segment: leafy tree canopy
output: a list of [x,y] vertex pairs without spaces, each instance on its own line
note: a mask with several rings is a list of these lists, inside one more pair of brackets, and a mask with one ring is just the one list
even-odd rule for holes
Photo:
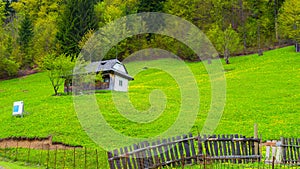
[[299,43],[300,41],[300,1],[298,0],[286,0],[283,4],[282,8],[281,8],[278,20],[279,24],[280,32],[285,36],[288,38],[292,39]]
[[44,59],[43,66],[43,70],[47,71],[49,79],[51,82],[55,95],[59,95],[58,91],[59,89],[65,81],[67,79],[72,75],[72,71],[75,65],[75,63],[70,55],[60,54],[62,55],[48,54]]
[[60,52],[69,55],[75,56],[80,53],[80,49],[78,44],[82,38],[88,30],[92,29],[97,30],[97,20],[94,11],[95,0],[66,0],[64,5],[64,9],[58,20],[58,31],[56,37],[59,46]]
[[210,30],[208,33],[208,35],[213,44],[214,44],[216,49],[223,55],[227,64],[229,64],[229,59],[231,51],[232,52],[234,52],[240,48],[240,39],[238,33],[233,29],[231,25],[223,31],[218,25],[217,25],[210,29]]

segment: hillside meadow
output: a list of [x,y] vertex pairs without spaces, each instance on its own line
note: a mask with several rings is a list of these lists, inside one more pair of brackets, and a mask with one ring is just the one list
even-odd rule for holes
[[[252,55],[230,58],[231,64],[227,65],[222,60],[226,81],[226,99],[224,111],[214,134],[242,134],[248,136],[253,136],[253,124],[258,124],[259,132],[263,140],[272,139],[278,139],[282,136],[289,137],[299,137],[300,127],[299,123],[300,111],[300,55],[294,52],[294,46],[265,52],[263,56]],[[74,107],[72,95],[53,96],[53,90],[46,72],[26,76],[0,82],[0,138],[15,137],[46,137],[52,134],[54,142],[62,142],[67,144],[91,147],[97,147],[82,128]],[[119,95],[114,92],[97,92],[95,96],[102,114],[108,124],[118,132],[131,137],[154,137],[170,128],[178,116],[183,99],[180,92],[182,83],[178,84],[172,75],[167,72],[155,68],[147,67],[134,76],[135,80],[129,83],[129,101],[136,110],[141,113],[141,117],[149,117],[150,123],[140,123],[129,120],[119,113],[118,105],[122,107],[122,102],[116,102],[112,96]],[[201,62],[186,63],[194,76],[200,97],[199,110],[193,126],[190,131],[196,135],[203,127],[211,102],[211,92],[210,79],[205,68]],[[13,101],[24,100],[25,110],[28,114],[23,118],[12,117],[12,109]],[[188,83],[190,79],[182,72],[179,66],[175,65],[175,74],[182,76],[184,82]],[[155,64],[167,65],[170,61],[164,59],[151,61]],[[127,66],[129,73],[136,68],[129,63]],[[149,107],[154,114],[149,114]],[[59,92],[63,92],[62,86]],[[192,123],[186,120],[186,124]]]

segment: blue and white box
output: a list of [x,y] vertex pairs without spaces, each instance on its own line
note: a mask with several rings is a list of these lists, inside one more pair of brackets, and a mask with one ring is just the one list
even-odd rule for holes
[[13,107],[13,111],[12,115],[15,116],[19,116],[23,117],[24,109],[24,105],[23,101],[16,101],[18,102],[14,102]]

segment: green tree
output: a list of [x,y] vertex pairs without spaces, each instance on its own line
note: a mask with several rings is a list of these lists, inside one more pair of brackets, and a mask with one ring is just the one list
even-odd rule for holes
[[34,38],[33,44],[34,60],[35,64],[40,65],[42,62],[44,57],[55,50],[55,37],[57,33],[57,19],[58,15],[59,7],[58,3],[52,0],[50,1],[46,1],[41,7],[40,5],[40,9],[38,13],[38,18],[35,19],[34,26],[34,35],[33,40]]
[[56,37],[56,39],[59,45],[60,52],[68,55],[77,56],[80,51],[78,44],[82,38],[88,30],[92,29],[96,30],[98,22],[96,18],[94,10],[95,0],[66,0],[64,6],[63,12],[58,19],[58,31]]
[[6,30],[1,27],[0,28],[0,78],[2,78],[13,77],[17,75],[19,69],[19,65],[14,57],[14,54],[16,50],[17,52],[17,48],[13,48],[13,41],[9,34]]
[[2,26],[4,22],[5,17],[6,19],[6,14],[5,5],[6,3],[2,0],[0,0],[0,25]]
[[34,35],[33,28],[33,24],[27,13],[21,23],[21,26],[19,30],[19,40],[18,40],[21,47],[21,50],[24,56],[24,60],[22,64],[24,64],[21,66],[29,67],[33,62],[32,56],[31,56],[30,52],[32,43],[32,39]]
[[9,25],[7,25],[4,23],[5,15],[4,17],[5,14],[3,6],[2,6],[4,3],[0,1],[0,17],[2,18],[0,21],[2,26],[0,28],[0,78],[2,78],[13,77],[17,75],[19,68],[19,64],[18,64],[16,59],[14,56],[17,50],[18,52],[18,47],[14,45],[14,40],[11,35],[8,29]]
[[280,33],[286,38],[294,40],[297,49],[296,51],[300,52],[300,46],[299,48],[300,39],[300,1],[296,0],[286,0],[283,4],[281,9],[280,10],[279,16],[278,20]]
[[215,47],[224,57],[226,64],[227,64],[231,63],[229,61],[230,53],[237,51],[240,47],[240,39],[238,33],[233,29],[231,25],[223,31],[220,27],[216,25],[208,32],[208,35]]
[[[138,13],[145,12],[162,12],[165,0],[140,0],[138,5],[138,9],[137,11]],[[150,28],[155,31],[160,29],[164,24],[164,20],[160,17],[154,18],[147,17],[148,20],[144,20],[145,22],[145,26],[148,28]],[[151,33],[148,34],[144,36],[140,36],[143,38],[146,38],[148,43],[150,43],[152,39],[155,39],[155,35]],[[156,21],[156,24],[153,24],[153,21]],[[144,15],[146,15],[145,13]],[[149,21],[150,20],[152,21]]]
[[6,10],[5,15],[6,19],[5,17],[5,22],[6,24],[9,23],[14,16],[15,15],[15,11],[11,5],[12,3],[18,1],[16,0],[3,0],[4,3],[5,1],[5,12]]
[[140,2],[138,6],[138,10],[139,14],[141,12],[158,12],[163,10],[163,2],[164,4],[165,0],[141,0],[138,2]]
[[[202,19],[201,17],[202,13],[200,12],[202,5],[199,5],[199,7],[195,7],[200,3],[196,1],[177,0],[166,0],[165,4],[164,2],[164,7],[163,9],[165,13],[171,14],[179,17],[189,21],[191,22],[200,28],[201,28],[202,24],[196,22]],[[200,9],[199,11],[197,10]]]
[[65,80],[69,80],[71,75],[72,75],[72,71],[75,65],[75,63],[76,62],[72,61],[72,57],[69,55],[62,54],[58,56],[54,54],[48,54],[44,59],[43,65],[42,69],[48,72],[48,76],[54,90],[55,95],[59,95],[58,91],[60,87],[64,84]]

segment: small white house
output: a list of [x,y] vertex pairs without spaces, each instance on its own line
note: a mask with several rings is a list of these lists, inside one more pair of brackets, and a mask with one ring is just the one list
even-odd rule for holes
[[[116,59],[111,59],[113,60],[105,60],[101,61],[93,62],[86,66],[86,68],[87,72],[102,73],[102,81],[96,81],[95,84],[95,90],[107,90],[120,91],[127,92],[128,90],[128,84],[130,80],[134,80],[134,78],[129,75],[125,66],[120,61]],[[72,91],[72,85],[68,86],[67,87],[68,82],[65,82],[65,92],[69,92]]]

